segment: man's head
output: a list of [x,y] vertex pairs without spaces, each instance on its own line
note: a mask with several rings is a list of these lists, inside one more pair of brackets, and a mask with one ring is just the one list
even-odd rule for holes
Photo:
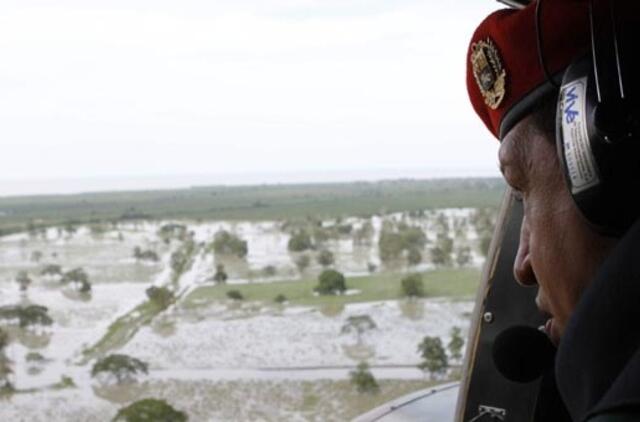
[[538,307],[552,317],[547,326],[548,333],[555,342],[559,341],[568,320],[582,293],[593,277],[598,267],[614,245],[616,240],[598,234],[584,219],[577,208],[567,188],[554,143],[555,96],[551,95],[539,104],[538,108],[519,121],[503,138],[499,151],[499,163],[505,179],[523,203],[524,215],[519,246],[514,265],[514,274],[519,283],[528,286],[539,286],[536,300]]
[[[555,129],[558,88],[547,78],[550,73],[559,82],[564,70],[575,60],[589,51],[590,35],[586,7],[579,7],[580,1],[548,0],[541,21],[542,40],[538,39],[536,29],[535,2],[523,10],[502,10],[490,15],[478,28],[474,34],[468,53],[467,87],[474,108],[487,127],[501,142],[499,153],[500,166],[506,180],[523,202],[524,216],[519,247],[514,266],[515,277],[523,285],[538,286],[537,306],[552,317],[546,330],[554,341],[559,341],[566,325],[583,292],[617,240],[599,234],[584,218],[569,191],[555,143]],[[540,40],[546,64],[546,72],[540,61],[538,45]]]

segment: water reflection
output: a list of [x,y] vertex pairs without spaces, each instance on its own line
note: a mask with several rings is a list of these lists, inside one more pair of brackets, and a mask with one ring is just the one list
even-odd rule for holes
[[110,402],[120,404],[134,401],[139,399],[148,394],[149,390],[149,386],[147,382],[137,383],[139,382],[128,382],[130,383],[112,384],[96,384],[92,385],[92,388],[94,395]]
[[424,301],[419,299],[411,298],[397,302],[400,309],[402,316],[410,320],[415,321],[423,319],[425,315],[425,308]]
[[357,344],[358,343],[350,345],[342,345],[342,349],[345,355],[349,358],[355,361],[365,361],[372,358],[376,355],[375,347],[371,345],[363,344],[365,343]]
[[177,329],[175,321],[173,318],[166,316],[161,316],[163,317],[156,318],[151,325],[152,332],[158,335],[158,336],[167,338],[175,334]]
[[15,341],[29,349],[35,350],[39,349],[43,349],[47,347],[51,341],[52,335],[53,335],[50,331],[46,331],[42,329],[28,328],[22,328],[14,326],[6,326],[4,328],[8,333],[11,340]]
[[340,315],[344,310],[346,306],[342,303],[328,303],[320,306],[319,310],[321,314],[327,317],[332,318]]

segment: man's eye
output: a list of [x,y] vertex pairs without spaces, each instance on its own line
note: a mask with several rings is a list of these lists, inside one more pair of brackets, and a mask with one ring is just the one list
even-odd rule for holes
[[523,196],[521,191],[514,189],[512,189],[512,194],[514,199],[518,202],[522,202],[523,200]]

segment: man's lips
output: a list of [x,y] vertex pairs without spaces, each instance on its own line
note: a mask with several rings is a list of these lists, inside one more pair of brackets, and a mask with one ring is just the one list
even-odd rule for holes
[[558,330],[557,324],[555,322],[554,318],[549,318],[546,322],[544,326],[543,330],[547,335],[551,341],[554,345],[558,346],[560,341],[560,336]]

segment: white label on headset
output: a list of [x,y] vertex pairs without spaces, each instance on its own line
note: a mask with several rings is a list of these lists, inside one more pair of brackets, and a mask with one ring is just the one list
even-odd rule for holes
[[560,107],[562,114],[562,133],[565,159],[571,184],[571,190],[573,194],[579,193],[599,183],[599,179],[588,137],[586,115],[586,97],[587,79],[583,78],[562,86]]

